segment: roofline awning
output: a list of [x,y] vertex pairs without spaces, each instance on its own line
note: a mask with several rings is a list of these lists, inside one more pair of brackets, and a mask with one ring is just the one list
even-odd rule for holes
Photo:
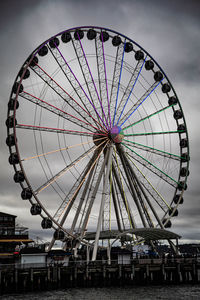
[[13,243],[20,242],[24,242],[29,243],[34,241],[30,239],[0,239],[0,243],[8,243],[8,242],[12,243],[13,241]]
[[[103,239],[117,239],[123,236],[128,236],[131,234],[133,234],[137,236],[142,238],[147,241],[154,240],[164,240],[179,239],[182,237],[181,236],[177,234],[167,230],[159,228],[134,228],[136,229],[132,229],[121,232],[119,230],[103,231],[100,232],[100,240]],[[96,232],[87,232],[84,238],[84,239],[89,240],[94,240],[95,238]]]

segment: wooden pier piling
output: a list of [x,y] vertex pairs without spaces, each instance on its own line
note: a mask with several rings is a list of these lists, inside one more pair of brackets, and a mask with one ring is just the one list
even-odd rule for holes
[[127,264],[120,264],[116,261],[111,261],[111,265],[104,262],[94,262],[90,263],[82,261],[70,262],[68,266],[63,266],[59,265],[53,266],[30,266],[14,265],[12,266],[0,265],[0,293],[3,294],[14,292],[36,291],[63,288],[80,287],[114,286],[150,284],[175,284],[198,283],[200,282],[200,262],[195,258],[189,258],[187,259],[164,260],[160,259],[136,259]]

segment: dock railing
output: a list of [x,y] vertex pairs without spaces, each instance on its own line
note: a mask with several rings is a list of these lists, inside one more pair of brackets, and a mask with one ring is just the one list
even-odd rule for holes
[[200,257],[166,257],[162,258],[135,258],[128,260],[130,261],[124,260],[111,260],[110,263],[106,260],[100,260],[92,261],[80,260],[76,259],[74,260],[70,260],[66,266],[62,261],[54,261],[42,263],[26,263],[0,264],[0,270],[18,269],[43,268],[54,267],[58,266],[62,267],[63,266],[67,268],[67,267],[71,267],[75,266],[80,267],[84,267],[88,265],[90,267],[100,267],[103,265],[108,265],[113,266],[122,265],[126,266],[131,265],[160,265],[165,264],[163,265],[182,264],[200,264]]

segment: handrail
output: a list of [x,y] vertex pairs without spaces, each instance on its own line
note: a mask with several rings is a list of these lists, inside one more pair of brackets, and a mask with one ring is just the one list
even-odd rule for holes
[[0,270],[15,269],[35,269],[39,268],[58,267],[75,267],[73,266],[82,267],[87,266],[91,268],[93,267],[108,266],[113,266],[124,265],[128,266],[135,265],[160,265],[165,264],[163,265],[181,264],[185,264],[200,263],[200,257],[179,257],[169,258],[165,257],[163,258],[136,258],[129,260],[111,260],[110,265],[107,260],[101,261],[103,260],[97,260],[93,262],[91,261],[89,262],[85,260],[76,260],[67,262],[67,266],[66,264],[65,266],[63,261],[54,261],[42,263],[27,263],[23,264],[19,263],[7,264],[0,264]]

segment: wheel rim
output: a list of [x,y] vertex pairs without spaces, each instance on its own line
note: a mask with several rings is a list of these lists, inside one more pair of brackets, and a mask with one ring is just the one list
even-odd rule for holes
[[23,190],[28,189],[33,194],[28,199],[33,207],[36,202],[42,210],[37,211],[42,217],[51,220],[54,229],[62,230],[67,236],[84,241],[86,230],[98,232],[95,237],[98,245],[100,231],[117,229],[121,232],[137,227],[169,227],[171,218],[178,214],[177,206],[183,202],[183,193],[186,188],[189,164],[189,149],[187,128],[181,106],[173,87],[162,69],[148,52],[127,37],[109,29],[94,27],[80,27],[61,32],[38,47],[24,64],[15,81],[10,98],[6,125],[8,133],[7,143],[10,151],[10,161],[15,171],[15,181],[19,182]]

